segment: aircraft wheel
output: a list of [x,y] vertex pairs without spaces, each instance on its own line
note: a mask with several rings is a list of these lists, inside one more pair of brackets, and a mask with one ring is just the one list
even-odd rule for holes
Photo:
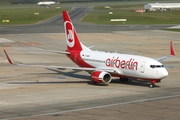
[[120,82],[124,82],[125,81],[124,78],[120,78],[120,80],[119,78]]
[[120,82],[128,82],[128,78],[120,78],[120,80],[119,78]]
[[128,78],[124,78],[124,81],[127,82],[128,82],[129,79]]
[[150,84],[149,86],[150,88],[154,88],[155,85],[154,84]]
[[121,82],[124,80],[120,77],[119,80]]

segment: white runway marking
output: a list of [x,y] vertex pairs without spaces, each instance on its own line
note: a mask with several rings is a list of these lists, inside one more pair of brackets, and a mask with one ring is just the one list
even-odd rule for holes
[[[64,113],[73,112],[86,110],[95,109],[101,108],[114,106],[118,105],[122,105],[136,103],[144,102],[151,101],[159,100],[164,99],[173,98],[180,97],[180,95],[174,95],[170,96],[166,96],[154,98],[145,99],[132,101],[119,103],[104,105],[92,107],[83,108],[79,109],[68,110],[64,111],[51,113],[47,113],[43,114],[35,115],[28,116],[29,117],[35,117],[47,115],[61,114]],[[27,118],[27,116],[26,117],[20,117],[8,118],[2,120],[12,119]]]
[[168,27],[171,28],[176,28],[177,29],[178,28],[179,30],[180,26],[180,25],[176,25],[178,26]]
[[0,43],[7,42],[14,42],[14,41],[4,38],[0,38]]

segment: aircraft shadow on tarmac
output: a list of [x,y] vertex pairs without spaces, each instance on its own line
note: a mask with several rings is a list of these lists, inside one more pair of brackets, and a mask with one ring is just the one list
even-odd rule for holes
[[53,82],[40,82],[37,80],[38,81],[30,82],[8,82],[8,84],[62,84],[75,83],[88,83],[85,81],[67,81]]
[[[8,84],[54,84],[69,83],[84,83],[91,82],[90,77],[87,75],[77,74],[75,73],[80,72],[76,70],[75,72],[74,70],[69,72],[66,71],[66,72],[61,71],[57,69],[55,69],[45,68],[51,71],[56,72],[54,73],[26,73],[29,74],[39,75],[45,77],[47,75],[48,78],[50,74],[50,77],[55,78],[60,80],[64,80],[62,81],[56,81],[50,82],[52,81],[48,82],[38,81],[37,79],[32,81],[31,83],[31,81],[27,81],[23,82],[24,81],[20,82],[22,81],[12,82],[8,82]],[[68,77],[76,78],[80,78],[86,80],[88,81],[75,81],[71,80],[64,81],[65,77],[61,76],[58,75],[70,76]],[[55,76],[52,76],[53,75]]]
[[[61,79],[65,79],[65,77],[61,76],[56,76],[58,75],[62,75],[74,78],[78,78],[83,79],[88,81],[72,81],[74,80],[61,81],[45,82],[36,80],[31,82],[27,81],[25,82],[21,81],[23,82],[8,82],[8,84],[63,84],[74,83],[72,84],[76,83],[78,84],[81,83],[85,83],[90,85],[99,86],[108,86],[112,84],[122,84],[128,86],[139,86],[146,87],[150,84],[149,83],[148,81],[135,81],[132,79],[131,79],[127,82],[120,82],[119,79],[113,79],[109,85],[103,84],[94,84],[90,78],[90,76],[89,75],[75,74],[79,72],[80,71],[75,70],[67,72],[67,71],[64,72],[60,69],[54,69],[46,68],[46,69],[54,72],[56,73],[30,73],[30,74],[47,75],[57,75],[52,77],[54,78]],[[155,85],[155,87],[159,87],[161,86]]]
[[[120,82],[120,80],[118,79],[114,79],[110,82],[113,83],[118,83],[129,86],[140,86],[145,87],[149,86],[149,81],[147,81],[143,80],[145,81],[132,79],[131,78],[127,81],[129,82]],[[154,88],[155,87],[161,87],[155,84]]]

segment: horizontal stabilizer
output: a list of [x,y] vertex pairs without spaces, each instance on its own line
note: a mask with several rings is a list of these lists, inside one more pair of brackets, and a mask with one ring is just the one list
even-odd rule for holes
[[155,60],[161,61],[173,56],[175,56],[175,52],[174,47],[172,41],[170,41],[170,55],[164,56],[160,58],[158,58]]
[[70,54],[70,52],[62,51],[50,50],[43,50],[41,51],[48,52],[56,53],[65,54]]
[[90,49],[96,46],[93,45],[88,47]]
[[170,54],[171,56],[175,56],[175,52],[174,47],[172,41],[170,41]]

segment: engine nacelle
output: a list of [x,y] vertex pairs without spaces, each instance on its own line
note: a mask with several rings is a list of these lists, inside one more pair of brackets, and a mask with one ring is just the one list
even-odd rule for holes
[[111,76],[108,72],[102,71],[94,71],[91,75],[92,82],[93,81],[96,83],[103,83],[107,84],[111,82]]

